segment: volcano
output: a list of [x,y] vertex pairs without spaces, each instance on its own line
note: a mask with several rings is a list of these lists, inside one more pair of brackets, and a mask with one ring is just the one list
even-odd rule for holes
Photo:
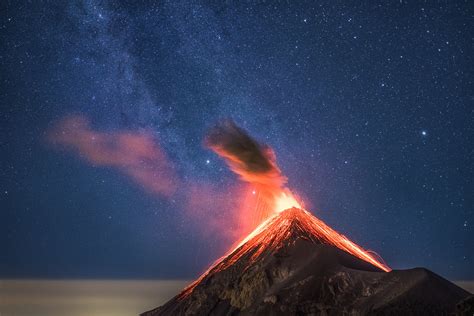
[[268,219],[259,226],[234,249],[218,260],[202,275],[178,295],[162,306],[141,314],[145,316],[166,315],[378,315],[420,314],[443,315],[472,308],[473,297],[467,292],[432,272],[423,268],[417,268],[406,270],[392,270],[378,259],[329,227],[307,211],[297,208],[290,208]]

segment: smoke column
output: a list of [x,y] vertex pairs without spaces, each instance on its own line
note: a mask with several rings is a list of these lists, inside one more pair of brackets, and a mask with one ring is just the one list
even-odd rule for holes
[[[291,193],[285,186],[287,179],[281,172],[276,163],[274,152],[269,146],[260,143],[253,138],[244,130],[237,126],[232,120],[228,119],[220,122],[209,130],[205,138],[205,145],[211,149],[224,159],[232,171],[238,175],[242,180],[251,184],[255,189],[259,202],[256,207],[256,222],[260,222],[274,212],[282,200],[286,201]],[[291,196],[292,201],[295,199]]]

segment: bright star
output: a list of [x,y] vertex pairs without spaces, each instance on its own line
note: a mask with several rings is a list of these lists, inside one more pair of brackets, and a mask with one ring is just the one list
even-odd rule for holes
[[210,160],[208,158],[206,161],[206,164],[210,164]]

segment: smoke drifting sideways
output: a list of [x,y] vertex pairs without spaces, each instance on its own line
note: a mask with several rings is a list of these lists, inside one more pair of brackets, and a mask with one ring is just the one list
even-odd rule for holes
[[272,149],[268,146],[260,143],[253,138],[244,130],[238,126],[231,119],[220,121],[217,125],[210,129],[205,139],[205,145],[211,149],[224,159],[232,171],[238,175],[244,181],[249,183],[255,187],[255,191],[259,196],[259,201],[256,212],[258,217],[255,221],[260,222],[276,211],[282,211],[287,208],[294,206],[300,207],[301,205],[296,200],[291,192],[285,187],[287,180],[277,165],[275,155]]
[[66,117],[60,120],[47,131],[45,141],[59,151],[63,149],[74,153],[94,167],[112,168],[119,171],[127,176],[147,192],[173,202],[177,216],[182,216],[184,223],[189,222],[188,229],[194,230],[204,238],[214,238],[217,234],[222,242],[222,246],[226,248],[253,228],[252,215],[258,200],[247,183],[238,182],[224,187],[218,183],[206,182],[188,178],[184,181],[175,171],[175,166],[159,143],[157,138],[151,130],[123,130],[101,131],[92,127],[87,117],[79,114]]
[[159,143],[153,131],[145,129],[137,130],[122,130],[102,131],[94,129],[84,115],[74,115],[60,119],[46,134],[46,141],[57,149],[65,149],[75,153],[93,166],[111,168],[118,170],[127,176],[149,193],[173,202],[184,222],[189,221],[189,228],[196,228],[199,235],[205,238],[218,234],[224,246],[242,238],[271,215],[293,206],[300,207],[293,195],[285,186],[287,179],[281,172],[276,163],[274,154],[271,148],[258,142],[231,120],[224,120],[208,131],[204,143],[224,159],[234,173],[242,180],[222,187],[219,183],[205,182],[198,179],[182,179],[175,171],[175,166]]
[[245,131],[239,127],[231,120],[227,119],[220,122],[217,125],[210,129],[205,139],[205,144],[219,155],[225,159],[231,169],[243,179],[244,181],[261,185],[266,185],[280,188],[287,180],[282,174],[275,161],[275,156],[271,148],[264,144],[260,144],[255,140]]
[[95,166],[113,167],[118,169],[131,178],[149,192],[164,197],[171,197],[178,188],[178,179],[174,171],[173,165],[169,160],[166,154],[156,142],[150,131],[124,131],[102,132],[92,129],[89,122],[83,115],[73,115],[65,118],[57,123],[47,134],[47,141],[57,147],[64,147],[76,152],[81,157]]

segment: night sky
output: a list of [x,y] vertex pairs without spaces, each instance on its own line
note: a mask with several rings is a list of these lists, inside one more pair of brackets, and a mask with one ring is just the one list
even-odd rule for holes
[[[235,241],[224,233],[231,228],[206,226],[209,215],[200,216],[186,196],[191,188],[210,188],[217,201],[232,199],[231,189],[240,182],[217,155],[203,145],[206,131],[222,118],[230,118],[275,151],[280,168],[288,178],[289,187],[302,197],[311,212],[362,246],[377,251],[393,269],[424,266],[450,279],[474,279],[474,204],[473,7],[469,1],[427,2],[399,1],[359,4],[333,0],[247,3],[182,1],[108,3],[91,1],[66,3],[3,1],[1,5],[0,88],[1,119],[0,220],[0,278],[194,278]],[[232,217],[222,203],[208,203],[203,206],[228,226]],[[66,125],[78,133],[67,139],[59,135]],[[162,160],[142,161],[149,155]]]

